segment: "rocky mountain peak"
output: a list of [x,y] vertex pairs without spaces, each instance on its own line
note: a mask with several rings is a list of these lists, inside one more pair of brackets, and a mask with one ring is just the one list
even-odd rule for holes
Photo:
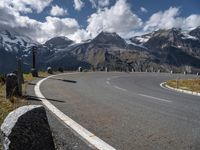
[[126,45],[126,43],[124,39],[120,37],[117,33],[113,32],[114,33],[106,32],[102,31],[100,34],[95,37],[92,41],[93,44],[110,45],[110,46],[125,47]]
[[64,36],[57,36],[59,37],[55,37],[45,42],[45,45],[52,48],[64,48],[68,46],[73,43],[75,43],[73,41],[68,38]]

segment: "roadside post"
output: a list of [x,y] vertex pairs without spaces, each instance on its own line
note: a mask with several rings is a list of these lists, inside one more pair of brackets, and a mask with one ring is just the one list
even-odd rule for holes
[[18,91],[19,89],[18,93],[19,91],[19,96],[22,96],[22,85],[23,79],[22,75],[23,77],[22,70],[22,60],[20,57],[17,61],[18,66],[17,71],[17,78],[18,82],[17,80],[18,84]]
[[38,73],[36,69],[36,60],[37,48],[38,47],[34,46],[32,48],[32,67],[31,72],[33,77],[38,77]]
[[105,68],[105,72],[108,72],[108,68],[106,66]]

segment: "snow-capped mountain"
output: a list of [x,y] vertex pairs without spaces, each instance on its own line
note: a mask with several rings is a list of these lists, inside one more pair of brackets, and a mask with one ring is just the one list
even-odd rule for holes
[[30,48],[34,45],[38,47],[37,58],[37,67],[40,69],[46,69],[49,65],[54,68],[63,67],[67,69],[74,70],[81,66],[88,69],[92,68],[96,69],[100,69],[107,66],[111,70],[117,70],[134,69],[137,71],[151,70],[151,71],[160,69],[162,71],[168,71],[172,69],[179,71],[183,71],[186,67],[190,66],[194,72],[196,71],[200,71],[200,28],[197,28],[189,32],[183,31],[180,29],[173,28],[168,30],[160,30],[140,36],[136,36],[129,39],[124,39],[117,34],[116,33],[102,32],[93,39],[80,43],[76,43],[66,37],[55,37],[49,40],[44,44],[40,44],[27,37],[11,31],[5,30],[0,30],[0,72],[3,73],[13,71],[16,67],[16,57],[22,57],[25,65],[24,66],[25,70],[30,70],[32,61]]
[[39,45],[39,43],[35,41],[28,37],[18,33],[12,30],[0,29],[0,72],[7,72],[15,70],[16,66],[16,58],[20,57],[25,60],[27,61],[31,54],[31,47],[37,45]]
[[39,43],[35,41],[34,41],[28,37],[23,35],[18,34],[20,33],[15,32],[11,31],[13,32],[6,30],[0,30],[0,46],[4,48],[4,50],[8,51],[9,52],[18,52],[24,50],[24,51],[28,51],[28,50],[31,46],[38,45]]

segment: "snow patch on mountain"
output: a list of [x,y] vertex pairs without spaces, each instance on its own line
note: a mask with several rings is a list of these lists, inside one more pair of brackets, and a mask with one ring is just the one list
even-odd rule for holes
[[149,49],[147,47],[143,46],[143,42],[142,44],[137,44],[133,42],[129,39],[127,39],[125,40],[127,44],[130,44],[134,46],[140,47],[145,49]]
[[194,36],[189,35],[189,33],[187,32],[182,32],[183,36],[183,37],[180,38],[185,39],[189,39],[194,40],[198,40],[198,38]]
[[19,35],[18,33],[14,32],[10,32],[6,30],[0,30],[0,44],[2,48],[3,46],[5,50],[10,52],[15,51],[13,52],[18,52],[18,51],[23,49],[23,51],[29,51],[29,48],[35,45],[36,45],[40,44],[34,41],[28,37],[23,35]]
[[141,43],[145,43],[152,37],[150,36],[146,36],[142,37],[143,36],[139,37],[135,37],[135,39],[139,41]]

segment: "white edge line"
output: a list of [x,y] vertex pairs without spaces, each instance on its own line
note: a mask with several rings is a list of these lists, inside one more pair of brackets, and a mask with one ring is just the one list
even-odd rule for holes
[[172,101],[164,99],[151,96],[143,94],[137,94],[144,97],[153,99],[165,102],[171,103]]
[[121,88],[117,86],[113,86],[114,88],[124,91],[128,91],[125,89]]
[[187,90],[184,90],[171,87],[167,85],[166,86],[166,82],[164,82],[160,84],[161,87],[165,89],[172,90],[179,92],[188,94],[196,96],[200,96],[200,93]]
[[[60,119],[70,128],[82,138],[91,145],[95,148],[99,150],[117,150],[102,140],[86,129],[77,123],[69,117],[62,112],[47,100],[41,92],[40,89],[40,85],[46,80],[50,78],[59,75],[53,75],[39,81],[35,86],[34,90],[36,95],[48,109]],[[71,74],[76,74],[74,73],[66,73],[62,74],[58,74],[60,75]]]

